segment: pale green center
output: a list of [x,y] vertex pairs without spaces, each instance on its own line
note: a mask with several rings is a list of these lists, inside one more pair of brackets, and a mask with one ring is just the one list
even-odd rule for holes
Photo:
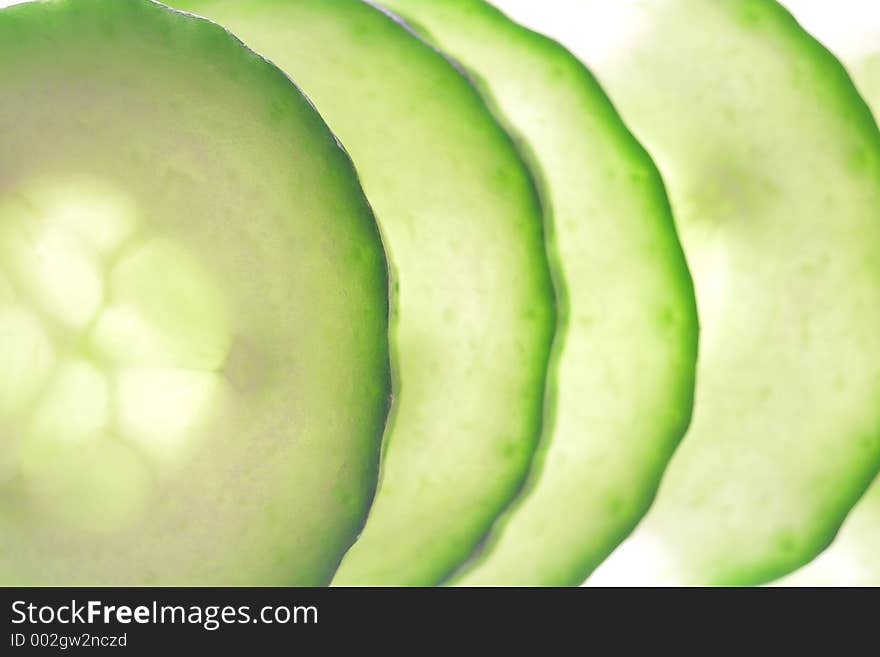
[[54,518],[87,530],[113,530],[129,522],[147,506],[156,477],[182,463],[193,451],[222,389],[220,371],[230,350],[229,316],[217,281],[188,250],[168,237],[146,237],[132,200],[97,180],[80,179],[64,181],[38,181],[0,199],[0,451],[0,494],[13,490]]

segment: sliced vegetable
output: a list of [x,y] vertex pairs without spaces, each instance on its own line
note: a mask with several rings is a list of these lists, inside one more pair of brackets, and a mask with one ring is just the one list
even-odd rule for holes
[[[830,49],[845,65],[876,118],[880,115],[880,8],[876,3],[862,0],[845,0],[832,4],[807,0],[785,0],[784,4],[801,24],[806,29]],[[880,586],[880,560],[877,547],[880,543],[880,479],[875,481],[848,517],[831,546],[815,560],[790,576],[779,581],[779,585]]]
[[284,68],[314,101],[352,155],[385,235],[396,271],[396,400],[384,451],[380,487],[363,534],[343,562],[334,582],[341,585],[433,585],[448,576],[471,552],[522,484],[540,433],[544,384],[555,321],[552,284],[544,248],[540,205],[531,179],[513,144],[464,77],[445,58],[383,12],[367,4],[350,0],[181,0],[177,5],[225,24],[253,48]]
[[558,298],[565,304],[560,316],[542,445],[526,486],[508,512],[497,522],[479,555],[452,580],[461,585],[577,585],[609,554],[647,510],[667,461],[686,428],[691,409],[697,333],[694,294],[660,177],[647,154],[629,133],[600,87],[579,61],[559,45],[513,23],[482,0],[382,0],[466,68],[506,125],[521,140],[541,189]]
[[589,580],[596,583],[752,584],[768,581],[813,559],[828,543],[880,465],[880,133],[841,65],[776,3],[764,0],[664,0],[656,3],[620,2],[542,3],[540,13],[515,0],[497,3],[569,45],[595,70],[624,117],[655,158],[670,191],[676,221],[694,277],[702,330],[692,425],[663,480],[655,505],[632,537]]
[[0,10],[0,403],[0,583],[5,585],[326,584],[360,529],[376,484],[380,441],[390,397],[387,268],[378,229],[349,160],[317,113],[283,73],[248,50],[222,28],[144,0],[56,0]]

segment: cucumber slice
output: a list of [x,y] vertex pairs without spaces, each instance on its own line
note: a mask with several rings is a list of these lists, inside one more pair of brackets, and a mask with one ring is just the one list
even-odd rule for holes
[[438,583],[471,554],[496,517],[516,494],[525,476],[540,433],[544,384],[555,323],[553,290],[544,248],[541,209],[532,181],[513,144],[466,80],[447,60],[384,13],[364,3],[347,0],[252,1],[185,0],[177,4],[222,23],[294,76],[351,152],[383,230],[397,274],[397,318],[393,336],[396,353],[396,401],[383,459],[380,487],[363,534],[346,557],[334,581],[341,585],[430,585]]
[[379,448],[390,395],[387,268],[378,229],[349,160],[319,116],[281,71],[265,62],[220,27],[145,0],[56,0],[0,10],[0,372],[0,582],[5,585],[326,584],[364,521],[377,478]]
[[[531,11],[530,23],[569,44],[595,71],[628,122],[653,155],[666,179],[678,227],[695,280],[702,329],[694,414],[691,427],[664,478],[655,505],[637,531],[596,573],[590,582],[746,584],[766,582],[809,561],[827,545],[880,466],[880,136],[870,114],[839,63],[803,31],[777,3],[764,0],[664,0],[656,3],[618,2],[542,3],[541,12]],[[501,0],[501,6],[525,11],[528,4]]]
[[577,585],[611,552],[647,510],[669,457],[686,428],[691,410],[697,334],[694,293],[660,177],[649,157],[631,135],[590,73],[563,47],[513,23],[483,1],[383,0],[384,5],[395,11],[463,65],[532,158],[531,164],[542,193],[557,295],[566,304],[560,314],[541,450],[523,492],[489,535],[482,553],[452,581],[464,585]]
[[[801,24],[842,60],[877,119],[880,114],[880,7],[872,0],[841,0],[833,4],[808,0],[785,0],[784,4]],[[877,553],[877,547],[880,543],[880,479],[877,479],[848,517],[831,546],[815,560],[790,576],[778,581],[780,585],[876,586],[880,586],[880,558]]]

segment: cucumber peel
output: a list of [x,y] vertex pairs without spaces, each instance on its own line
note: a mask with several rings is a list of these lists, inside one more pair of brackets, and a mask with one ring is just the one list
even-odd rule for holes
[[849,515],[831,545],[814,560],[787,576],[773,583],[779,586],[863,586],[875,587],[880,586],[880,566],[877,555],[877,547],[880,542],[880,485],[876,480]]
[[802,26],[831,51],[845,65],[855,84],[877,117],[880,110],[880,14],[876,3],[871,0],[839,0],[833,4],[819,0],[783,0],[782,3]]
[[396,275],[396,318],[391,342],[395,351],[395,402],[384,449],[379,489],[362,535],[343,561],[333,583],[340,585],[434,585],[448,576],[469,555],[522,485],[540,434],[544,384],[555,324],[553,290],[544,245],[541,209],[534,185],[513,143],[488,110],[477,92],[449,61],[385,13],[365,3],[348,0],[254,1],[180,0],[176,5],[224,24],[249,45],[288,71],[314,102],[352,155],[383,231]]
[[386,5],[469,71],[497,115],[521,142],[541,189],[560,312],[542,445],[523,491],[486,539],[482,551],[451,580],[459,585],[578,585],[613,550],[647,510],[669,457],[688,425],[692,398],[697,334],[696,310],[693,289],[660,177],[647,154],[629,133],[598,84],[580,62],[559,45],[513,23],[483,1],[383,0]]
[[390,393],[388,273],[379,232],[349,159],[314,109],[282,72],[247,49],[221,27],[145,0],[54,0],[2,9],[0,22],[0,302],[0,581],[5,585],[143,585],[326,584],[362,525],[377,481],[379,449]]

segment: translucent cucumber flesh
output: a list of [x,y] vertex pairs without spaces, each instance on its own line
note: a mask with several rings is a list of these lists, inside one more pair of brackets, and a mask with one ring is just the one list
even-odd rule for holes
[[471,72],[499,116],[522,141],[541,186],[558,298],[566,305],[560,315],[542,446],[525,489],[488,537],[482,552],[451,581],[464,585],[577,585],[608,555],[646,510],[670,455],[687,426],[692,395],[697,331],[693,291],[660,178],[649,158],[625,128],[601,89],[578,61],[558,45],[516,25],[481,0],[448,3],[425,0],[383,0],[385,4]]
[[223,23],[253,48],[284,68],[313,100],[351,154],[381,226],[396,273],[396,320],[393,337],[396,359],[395,409],[384,449],[380,487],[363,534],[344,560],[334,582],[343,585],[429,585],[438,583],[465,560],[522,484],[540,433],[544,382],[555,320],[552,287],[544,247],[540,206],[527,170],[505,132],[498,126],[475,91],[449,62],[378,9],[352,0],[255,1],[187,0],[177,6]]
[[379,448],[390,392],[387,268],[379,234],[350,162],[313,108],[282,73],[243,47],[222,28],[146,1],[64,0],[6,8],[0,14],[0,292],[0,581],[3,585],[326,584],[363,522],[376,483]]
[[[876,118],[880,116],[880,14],[877,4],[868,0],[843,0],[834,4],[809,0],[785,0],[784,5],[805,28],[843,62]],[[789,576],[778,581],[778,585],[833,586],[880,586],[880,486],[880,479],[875,481],[847,518],[831,546],[812,562]]]
[[880,137],[869,113],[840,65],[773,2],[750,0],[731,2],[668,0],[653,3],[621,2],[611,12],[605,2],[543,3],[540,13],[515,0],[503,0],[497,4],[565,42],[592,67],[626,120],[656,160],[670,191],[676,221],[696,285],[701,332],[694,415],[690,429],[663,480],[655,505],[632,537],[589,580],[598,583],[658,583],[743,584],[766,582],[811,560],[829,541],[880,465],[880,304],[876,303],[880,289]]

